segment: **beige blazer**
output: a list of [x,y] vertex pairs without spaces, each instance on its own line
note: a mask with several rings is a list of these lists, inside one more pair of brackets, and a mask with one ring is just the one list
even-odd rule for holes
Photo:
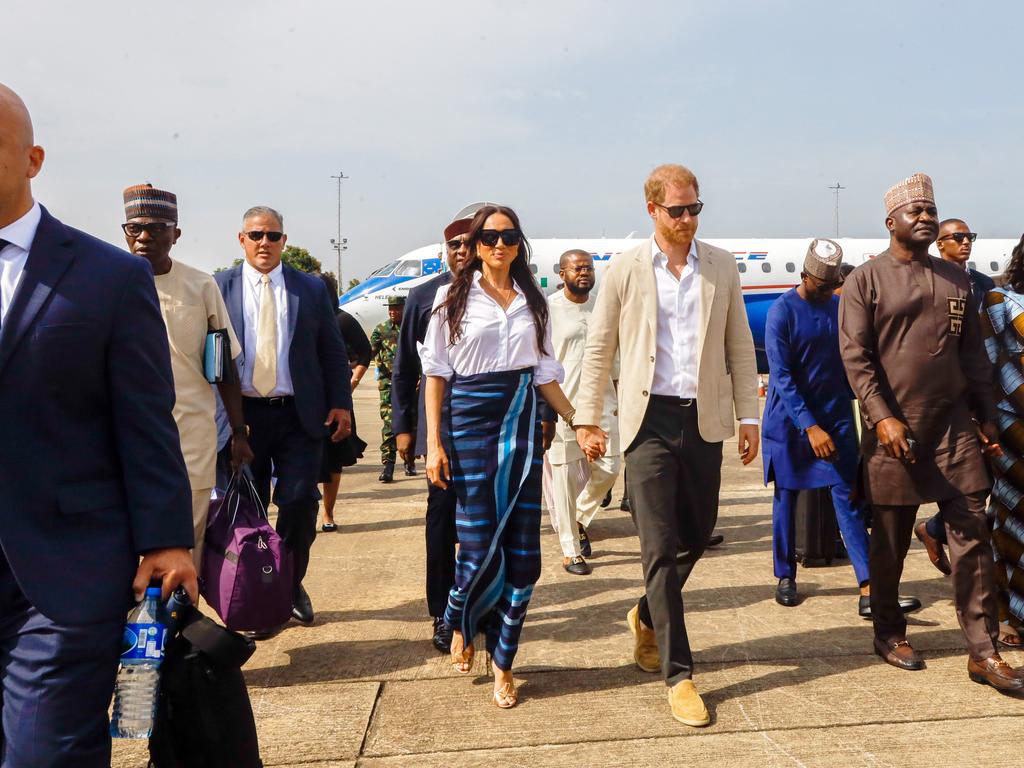
[[[614,257],[602,280],[588,335],[574,423],[581,425],[596,425],[600,423],[606,385],[616,351],[620,354],[619,401],[619,424],[622,449],[628,449],[639,430],[649,402],[655,367],[658,298],[650,238],[635,247]],[[702,439],[717,443],[734,435],[736,419],[759,418],[755,353],[733,254],[697,240],[696,245],[700,268],[700,325],[697,349],[697,389],[698,426]]]

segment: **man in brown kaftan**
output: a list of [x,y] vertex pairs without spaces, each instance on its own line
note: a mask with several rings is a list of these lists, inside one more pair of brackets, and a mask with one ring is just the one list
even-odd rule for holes
[[890,664],[908,670],[923,669],[924,663],[906,640],[906,621],[898,603],[898,587],[919,504],[937,502],[947,524],[957,614],[968,643],[970,678],[1005,689],[1024,688],[1024,679],[1001,660],[994,646],[998,631],[993,582],[993,563],[984,505],[990,482],[982,451],[998,452],[991,387],[991,370],[983,348],[978,313],[966,272],[927,253],[938,232],[938,220],[930,178],[919,173],[893,188],[886,196],[890,248],[853,272],[845,283],[840,306],[840,345],[848,377],[859,402],[866,429],[862,435],[861,490],[874,511],[870,551],[871,603],[876,653]]

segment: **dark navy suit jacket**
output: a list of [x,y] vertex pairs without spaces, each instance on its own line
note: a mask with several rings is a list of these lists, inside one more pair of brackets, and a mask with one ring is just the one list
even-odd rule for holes
[[[297,413],[303,428],[311,437],[320,438],[328,433],[324,424],[328,411],[337,408],[352,409],[350,382],[351,375],[344,343],[337,324],[333,303],[325,285],[319,278],[283,265],[283,274],[288,300],[289,348],[288,357]],[[245,349],[245,329],[243,305],[244,285],[241,264],[214,276],[225,300],[236,335],[243,347],[243,355],[255,355],[255,350]]]
[[172,412],[175,397],[166,328],[162,319],[149,263],[61,223],[44,210],[18,287],[0,332],[0,546],[22,591],[33,606],[57,623],[84,624],[123,618],[132,601],[131,586],[140,553],[164,547],[191,547],[193,542],[190,488]]

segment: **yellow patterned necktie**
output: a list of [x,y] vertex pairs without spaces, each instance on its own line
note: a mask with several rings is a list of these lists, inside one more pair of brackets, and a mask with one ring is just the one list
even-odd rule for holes
[[269,275],[262,274],[257,328],[256,351],[252,382],[255,390],[263,397],[268,397],[275,388],[277,381],[277,315],[275,298]]

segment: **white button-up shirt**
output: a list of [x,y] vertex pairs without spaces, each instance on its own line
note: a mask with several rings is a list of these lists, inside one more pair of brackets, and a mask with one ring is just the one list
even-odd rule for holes
[[[544,349],[538,349],[534,319],[521,289],[513,282],[516,294],[507,310],[503,310],[480,286],[481,272],[474,273],[462,324],[463,334],[453,347],[449,343],[449,327],[444,313],[431,315],[420,352],[423,374],[451,379],[453,375],[469,376],[487,372],[497,372],[533,368],[535,385],[564,380],[562,365],[553,357],[550,321],[547,326]],[[451,284],[438,288],[433,307],[437,308],[445,299]]]
[[[242,269],[243,286],[244,352],[241,375],[241,393],[249,397],[264,397],[253,388],[252,380],[257,348],[257,333],[260,303],[262,274],[247,262],[243,262]],[[294,392],[290,371],[288,354],[290,345],[287,294],[282,267],[280,263],[269,275],[277,312],[277,384],[267,397],[292,396]]]
[[34,202],[32,208],[22,217],[0,229],[0,239],[7,241],[9,244],[0,249],[0,325],[5,320],[24,271],[25,265],[41,219],[41,210],[39,204]]
[[658,297],[655,368],[651,394],[688,398],[697,398],[697,350],[700,319],[700,268],[695,241],[691,242],[687,262],[678,278],[668,269],[668,257],[658,245],[656,238],[652,236],[652,254]]

